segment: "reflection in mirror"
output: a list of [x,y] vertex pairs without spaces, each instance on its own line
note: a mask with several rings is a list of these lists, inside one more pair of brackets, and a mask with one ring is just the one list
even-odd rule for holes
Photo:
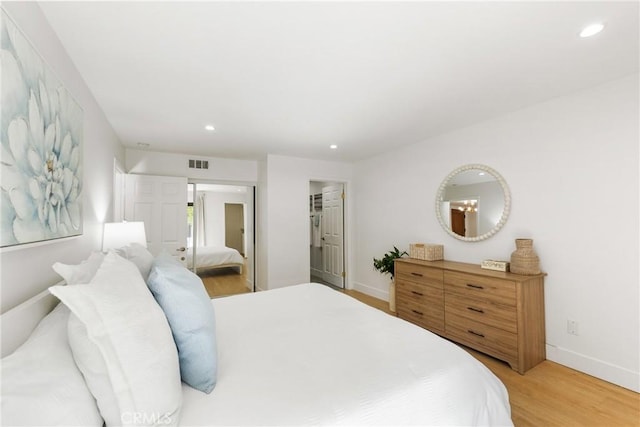
[[475,198],[468,200],[449,200],[449,212],[443,214],[449,214],[449,224],[452,231],[457,234],[464,237],[478,237],[478,202]]
[[187,203],[186,208],[188,229],[187,250],[183,252],[188,268],[200,278],[209,297],[213,298],[255,291],[256,255],[254,222],[255,214],[255,186],[251,185],[207,181],[194,179],[187,184]]
[[508,215],[510,206],[510,195],[506,183],[496,171],[484,165],[473,164],[460,167],[447,176],[441,185],[436,199],[436,213],[441,224],[447,232],[458,239],[466,241],[476,241],[483,240],[493,235],[502,227]]

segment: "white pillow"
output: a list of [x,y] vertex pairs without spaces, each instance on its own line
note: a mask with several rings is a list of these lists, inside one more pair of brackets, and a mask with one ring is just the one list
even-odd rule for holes
[[181,400],[181,385],[177,351],[166,317],[148,289],[135,265],[110,251],[107,255],[89,286],[52,286],[49,290],[69,307],[86,329],[87,337],[73,319],[69,321],[69,339],[76,362],[86,379],[89,388],[98,401],[98,405],[107,425],[177,425]]
[[147,248],[137,243],[132,243],[124,247],[116,249],[116,253],[124,258],[129,260],[137,266],[145,281],[148,279],[154,258]]
[[63,304],[59,304],[55,309],[40,322],[27,341],[13,353],[1,360],[2,393],[0,398],[1,404],[1,425],[31,426],[38,425],[103,426],[103,422],[93,397],[76,365],[67,340],[67,323],[70,312]]
[[69,285],[84,284],[89,283],[102,263],[104,258],[104,254],[100,252],[93,252],[87,259],[76,265],[64,264],[58,262],[52,265],[53,270],[61,276],[65,281]]
[[119,408],[116,395],[113,390],[113,385],[109,377],[104,360],[101,355],[100,350],[91,340],[84,325],[75,314],[71,313],[68,323],[68,334],[69,344],[72,350],[76,362],[81,372],[85,373],[85,379],[89,388],[97,399],[97,405],[101,414],[104,418],[107,426],[113,426],[122,424]]

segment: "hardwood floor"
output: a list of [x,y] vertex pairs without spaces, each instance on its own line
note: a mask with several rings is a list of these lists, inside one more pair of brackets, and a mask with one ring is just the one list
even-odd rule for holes
[[343,292],[348,295],[368,305],[381,310],[389,314],[396,315],[390,311],[388,302],[381,300],[358,291],[352,290],[344,290]]
[[242,274],[238,274],[237,268],[233,267],[205,270],[202,272],[198,272],[198,276],[202,279],[204,285],[210,298],[233,295],[252,292],[247,286],[246,275],[247,268],[244,266]]
[[[640,394],[598,379],[547,360],[528,371],[524,376],[511,369],[508,364],[470,349],[462,347],[484,364],[504,383],[509,392],[513,423],[516,427],[527,426],[640,426]],[[389,313],[387,302],[353,290],[346,290],[345,293],[369,305]]]

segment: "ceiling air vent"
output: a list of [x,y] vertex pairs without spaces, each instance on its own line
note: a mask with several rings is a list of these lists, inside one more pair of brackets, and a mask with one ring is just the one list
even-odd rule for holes
[[188,162],[188,167],[192,169],[208,169],[209,165],[209,164],[208,160],[199,160],[189,159]]

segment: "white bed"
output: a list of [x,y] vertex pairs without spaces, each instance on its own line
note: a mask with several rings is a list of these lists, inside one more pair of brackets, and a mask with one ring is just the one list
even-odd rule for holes
[[[304,284],[268,291],[211,300],[215,310],[218,363],[217,385],[209,395],[183,384],[179,425],[455,425],[512,425],[507,391],[504,386],[488,369],[459,347],[419,327],[365,305],[346,295],[319,284]],[[25,339],[28,331],[8,326],[16,322],[31,323],[51,306],[53,296],[44,294],[2,315],[3,337],[3,355]]]
[[459,347],[423,329],[365,305],[348,296],[318,284],[305,284],[265,292],[215,299],[219,359],[218,384],[211,394],[206,395],[184,385],[180,425],[490,425],[511,425],[508,397],[505,387],[488,369]]
[[[195,248],[195,256],[196,264],[195,266],[197,270],[204,269],[211,269],[229,267],[237,267],[240,274],[242,274],[242,268],[244,265],[244,257],[235,249],[222,246],[205,246]],[[187,252],[187,265],[191,268],[193,260],[193,248],[189,248]]]

